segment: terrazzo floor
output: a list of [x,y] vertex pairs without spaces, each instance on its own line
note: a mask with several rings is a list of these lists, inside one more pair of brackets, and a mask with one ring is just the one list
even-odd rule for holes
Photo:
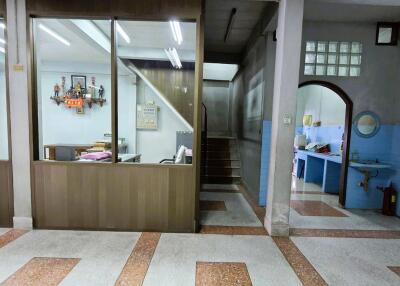
[[315,184],[310,183],[306,183],[302,180],[294,179],[292,183],[292,190],[291,201],[306,201],[321,202],[326,204],[337,211],[343,214],[345,216],[303,215],[300,213],[293,207],[291,207],[290,218],[290,228],[296,228],[323,229],[336,229],[359,230],[400,230],[400,218],[384,216],[375,210],[350,210],[339,208],[338,195],[321,194],[321,187]]
[[243,286],[252,285],[303,285],[307,286],[330,285],[400,285],[400,277],[397,272],[400,266],[400,239],[378,239],[311,237],[272,238],[266,235],[169,234],[161,233],[108,232],[35,230],[26,233],[0,248],[0,285],[121,285],[168,286],[239,285]]

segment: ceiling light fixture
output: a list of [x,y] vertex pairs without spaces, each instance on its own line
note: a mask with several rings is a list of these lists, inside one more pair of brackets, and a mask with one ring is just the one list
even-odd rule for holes
[[131,41],[130,42],[130,37],[128,35],[119,24],[120,23],[116,22],[116,29],[117,31],[125,41],[129,44]]
[[2,29],[6,29],[6,25],[4,23],[0,23],[0,28]]
[[183,38],[179,22],[174,20],[169,22],[170,24],[171,29],[174,39],[180,46],[183,41]]
[[42,24],[39,24],[39,28],[44,31],[67,46],[70,46],[70,42],[69,42],[65,39],[52,30]]
[[237,10],[238,9],[234,8],[231,11],[231,13],[229,19],[227,28],[225,34],[224,38],[224,42],[228,42],[227,41],[230,35],[233,25],[235,18],[235,17]]
[[174,68],[178,69],[182,68],[182,64],[179,58],[179,56],[176,49],[174,48],[173,48],[164,49],[164,50],[171,63]]

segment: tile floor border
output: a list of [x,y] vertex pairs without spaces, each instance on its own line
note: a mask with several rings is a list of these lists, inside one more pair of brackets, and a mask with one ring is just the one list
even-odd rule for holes
[[28,232],[30,231],[26,230],[16,229],[12,229],[8,231],[1,235],[0,236],[0,248],[1,248],[12,242]]
[[141,286],[143,283],[152,259],[156,249],[162,233],[143,232],[138,240],[135,245],[133,250],[121,272],[115,284],[116,286],[132,285]]
[[275,243],[278,247],[304,286],[326,286],[328,285],[322,277],[314,267],[309,261],[302,253],[293,242],[290,238],[286,237],[276,237],[272,237]]
[[317,229],[295,228],[290,228],[290,236],[307,237],[325,237],[348,238],[364,238],[387,239],[400,239],[400,231],[382,230],[359,230],[337,229]]
[[232,235],[255,235],[268,236],[268,232],[266,231],[264,227],[255,227],[233,226],[222,226],[206,225],[202,225],[200,229],[200,234],[211,234]]

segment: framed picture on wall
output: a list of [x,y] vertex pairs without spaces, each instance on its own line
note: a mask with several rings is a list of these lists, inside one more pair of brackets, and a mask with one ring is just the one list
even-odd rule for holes
[[73,89],[77,89],[75,88],[80,87],[80,89],[82,89],[86,90],[86,76],[80,75],[71,75],[71,86]]

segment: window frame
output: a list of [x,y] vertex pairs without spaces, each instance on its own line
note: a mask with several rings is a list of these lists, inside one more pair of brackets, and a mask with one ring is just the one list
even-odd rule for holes
[[[152,21],[167,22],[172,19],[179,19],[180,22],[190,22],[196,24],[196,35],[194,82],[193,137],[193,160],[191,164],[176,164],[175,167],[195,167],[195,157],[199,156],[199,151],[197,147],[200,126],[199,123],[199,102],[198,97],[201,96],[198,91],[199,83],[200,67],[199,62],[202,58],[199,54],[200,45],[199,41],[200,23],[202,22],[199,18],[171,17],[167,18],[159,17],[122,17],[113,15],[103,16],[95,16],[79,15],[75,16],[50,14],[42,15],[38,15],[27,13],[27,26],[28,66],[27,70],[30,75],[28,79],[30,115],[31,162],[43,162],[75,164],[82,164],[82,162],[74,161],[67,162],[59,161],[49,161],[40,159],[40,154],[38,110],[37,67],[36,58],[34,28],[33,23],[34,19],[73,19],[96,20],[108,20],[111,24],[111,35],[110,39],[111,45],[111,51],[110,55],[111,63],[111,130],[112,134],[111,145],[112,158],[111,162],[107,162],[107,164],[121,164],[169,167],[172,165],[155,163],[127,163],[118,161],[118,61],[116,21]],[[88,166],[94,164],[105,164],[101,162],[90,162],[84,164]]]

